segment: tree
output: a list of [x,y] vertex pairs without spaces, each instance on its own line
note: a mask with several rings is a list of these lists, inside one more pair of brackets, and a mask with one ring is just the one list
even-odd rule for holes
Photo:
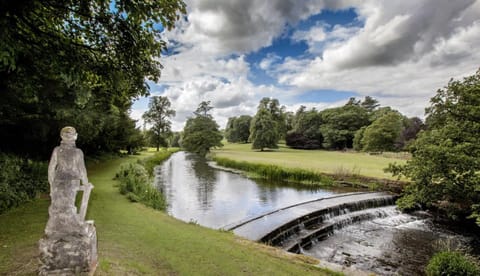
[[421,130],[425,130],[426,126],[425,125],[421,119],[417,117],[413,117],[408,119],[405,121],[405,126],[401,133],[399,138],[396,143],[395,147],[400,150],[405,149],[410,143],[416,139],[418,134]]
[[249,139],[252,143],[252,149],[259,149],[262,151],[266,148],[278,148],[277,143],[278,140],[277,123],[272,117],[271,113],[265,108],[259,106],[259,108],[251,123],[250,132],[250,137]]
[[308,111],[305,110],[305,106],[301,106],[297,111],[293,120],[294,124],[293,129],[287,133],[286,140],[287,145],[293,148],[306,149],[317,149],[321,147],[323,141],[323,137],[320,131],[321,121],[321,115],[314,108]]
[[420,132],[417,138],[410,147],[412,158],[404,165],[391,164],[387,170],[396,175],[402,175],[411,179],[412,183],[407,186],[403,195],[397,204],[404,209],[410,209],[418,205],[430,209],[435,209],[443,211],[452,219],[462,219],[470,215],[480,226],[480,215],[479,211],[480,195],[480,99],[480,70],[472,76],[464,78],[463,81],[451,80],[444,89],[439,89],[436,94],[431,100],[431,106],[426,111],[428,126],[427,130]]
[[330,149],[337,149],[352,148],[353,144],[353,139],[356,131],[360,129],[360,128],[369,124],[369,119],[368,114],[365,108],[361,107],[359,103],[354,100],[350,99],[349,103],[344,106],[336,108],[326,109],[321,112],[321,117],[322,123],[320,130],[323,137],[323,147]]
[[241,115],[243,116],[229,118],[227,124],[225,131],[225,137],[229,142],[238,143],[238,142],[247,143],[250,135],[250,124],[253,117],[246,115]]
[[170,110],[171,104],[167,97],[158,96],[154,96],[150,98],[149,106],[149,110],[144,113],[142,117],[146,123],[152,125],[150,132],[151,139],[156,147],[158,152],[161,145],[165,146],[167,139],[166,135],[169,135],[171,128],[171,123],[169,118],[175,116],[175,110],[171,109]]
[[390,112],[381,117],[376,120],[364,130],[361,141],[362,148],[363,150],[372,152],[375,151],[392,151],[396,150],[395,145],[398,140],[403,129],[403,125],[404,117],[398,112]]
[[[57,142],[59,129],[66,125],[74,125],[81,134],[79,144],[86,153],[115,150],[128,145],[112,144],[115,135],[127,127],[120,124],[124,115],[128,115],[132,99],[148,94],[149,88],[145,80],[157,81],[160,75],[161,66],[157,58],[167,45],[160,37],[163,28],[169,29],[174,27],[179,14],[185,12],[185,5],[181,0],[139,2],[123,0],[113,1],[72,1],[30,0],[26,1],[0,1],[0,35],[2,39],[0,46],[0,89],[2,96],[0,103],[0,150],[46,157]],[[164,27],[157,27],[159,22]]]
[[362,107],[366,109],[368,113],[370,113],[372,112],[380,105],[377,100],[369,96],[366,96],[362,102],[360,104]]
[[186,125],[184,129],[182,141],[182,146],[187,150],[198,154],[204,157],[209,152],[211,147],[220,147],[224,145],[221,142],[223,136],[219,130],[218,125],[210,114],[208,113],[213,107],[210,106],[210,102],[203,101],[194,113],[196,116],[187,120]]
[[267,110],[271,115],[272,119],[276,122],[276,132],[278,136],[277,141],[285,137],[287,129],[287,119],[285,111],[285,106],[280,106],[279,101],[276,99],[264,97],[265,98],[262,98],[259,104],[258,109],[262,108],[263,109]]
[[355,132],[354,138],[353,141],[353,149],[357,151],[359,151],[363,150],[363,139],[365,130],[367,127],[366,125]]

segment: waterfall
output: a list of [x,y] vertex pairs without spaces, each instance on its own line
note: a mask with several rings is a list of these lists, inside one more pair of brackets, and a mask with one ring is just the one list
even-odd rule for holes
[[318,241],[328,238],[335,230],[360,221],[391,216],[396,212],[394,207],[384,207],[387,206],[394,206],[395,196],[380,197],[345,203],[316,211],[300,217],[272,231],[260,240],[267,244],[280,247],[289,252],[300,253],[304,249],[308,249]]

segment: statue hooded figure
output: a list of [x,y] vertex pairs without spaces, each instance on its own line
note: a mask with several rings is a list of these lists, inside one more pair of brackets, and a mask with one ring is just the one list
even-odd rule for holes
[[[60,135],[62,139],[61,144],[53,150],[48,169],[48,179],[50,186],[51,203],[49,209],[49,218],[45,230],[45,236],[40,241],[40,260],[42,264],[39,275],[49,275],[56,274],[67,275],[90,274],[95,270],[97,257],[96,248],[96,232],[92,221],[84,221],[90,191],[93,187],[88,181],[84,160],[83,152],[75,146],[77,135],[75,128],[67,126],[62,129]],[[78,191],[84,191],[80,213],[78,213],[75,204],[76,196]]]
[[84,186],[89,185],[82,151],[76,147],[75,142],[77,138],[76,130],[72,127],[64,127],[61,131],[60,135],[62,139],[61,144],[54,149],[49,163],[48,172],[48,178],[50,185],[51,204],[49,208],[49,219],[45,230],[45,234],[50,237],[60,237],[65,235],[78,234],[83,234],[84,228],[82,218],[79,217],[75,203],[77,191],[80,190],[80,180]]

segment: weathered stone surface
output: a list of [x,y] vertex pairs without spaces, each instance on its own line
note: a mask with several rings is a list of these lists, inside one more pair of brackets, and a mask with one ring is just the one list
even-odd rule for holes
[[[75,129],[71,127],[66,127],[61,130],[62,144],[54,149],[49,165],[48,176],[50,187],[51,204],[49,208],[49,219],[46,226],[44,237],[39,241],[40,259],[41,266],[39,271],[39,275],[71,275],[94,274],[97,262],[97,240],[95,227],[93,221],[84,221],[90,190],[94,187],[88,181],[82,151],[74,146],[77,135]],[[83,191],[82,207],[79,214],[75,205],[76,195],[78,191]]]

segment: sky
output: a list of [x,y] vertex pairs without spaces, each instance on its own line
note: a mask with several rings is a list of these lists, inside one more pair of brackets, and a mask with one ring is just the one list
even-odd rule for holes
[[[168,49],[159,59],[163,66],[161,79],[156,83],[148,82],[152,96],[168,96],[177,115],[172,119],[172,130],[177,131],[182,130],[186,119],[192,116],[200,101],[210,101],[213,108],[212,113],[220,128],[224,128],[229,117],[247,114],[254,115],[260,99],[264,97],[276,98],[290,111],[295,111],[302,105],[319,110],[344,105],[351,96],[361,100],[368,95],[378,100],[382,106],[390,106],[410,117],[416,116],[423,118],[425,109],[438,89],[446,86],[451,78],[458,79],[474,74],[480,67],[480,0],[336,0],[186,0],[188,14],[172,30],[163,32],[162,37],[167,43]],[[130,115],[141,123],[141,116],[148,108],[148,98],[142,98],[135,101]]]

